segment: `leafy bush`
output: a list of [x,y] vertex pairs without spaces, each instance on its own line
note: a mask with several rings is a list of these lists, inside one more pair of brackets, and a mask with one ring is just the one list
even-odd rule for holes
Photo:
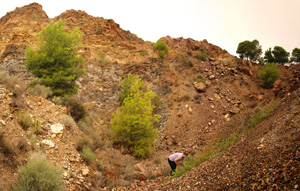
[[34,76],[42,80],[42,85],[50,87],[54,95],[60,96],[65,94],[72,95],[77,92],[77,86],[75,82],[85,71],[79,67],[84,63],[83,57],[77,55],[82,33],[77,30],[70,31],[67,34],[64,30],[65,22],[61,19],[58,23],[50,22],[49,26],[42,30],[39,36],[38,48],[34,51],[29,45],[26,49],[25,54],[26,69],[31,72],[32,72]]
[[164,56],[169,50],[169,48],[167,44],[161,39],[159,39],[153,46],[154,51],[156,51],[160,57],[164,57]]
[[15,153],[11,145],[6,141],[4,137],[4,133],[0,131],[0,146],[2,149],[3,154],[7,157],[11,159],[12,159],[12,155],[16,154]]
[[68,111],[73,118],[76,122],[80,121],[86,114],[86,111],[82,104],[81,105],[80,101],[73,97],[67,97],[66,99],[65,97],[64,103],[68,110]]
[[266,63],[266,64],[263,69],[263,70],[259,72],[258,77],[265,82],[262,85],[262,87],[267,88],[265,89],[272,88],[275,81],[280,77],[280,73],[278,69],[276,64],[272,63]]
[[59,121],[60,123],[65,125],[67,129],[68,128],[72,128],[76,126],[76,124],[74,120],[71,116],[67,115],[64,115],[64,114],[60,116]]
[[47,98],[52,95],[52,91],[51,88],[45,86],[40,84],[35,85],[34,87],[30,87],[28,88],[28,92],[35,95],[45,98]]
[[21,191],[19,190],[26,191],[64,191],[65,189],[64,183],[63,180],[63,172],[61,168],[53,165],[50,161],[47,160],[43,154],[39,153],[34,153],[29,161],[27,165],[20,168],[20,174],[19,179],[17,183],[13,184],[12,189],[14,191]]
[[87,163],[88,164],[89,164],[96,160],[96,155],[90,147],[83,147],[81,152],[80,153],[82,157]]
[[[119,96],[120,102],[122,106],[124,100],[129,96],[130,96],[131,92],[130,89],[132,86],[134,82],[134,81],[138,80],[138,76],[135,76],[130,73],[127,78],[123,79],[121,83],[123,89],[124,90],[120,91]],[[140,90],[143,87],[139,87]],[[143,86],[143,84],[140,85]]]
[[20,81],[16,76],[11,76],[6,72],[0,71],[0,82],[5,85],[8,89],[12,91],[14,95],[18,96],[22,94],[24,90],[23,84]]
[[27,130],[32,124],[32,119],[30,115],[27,111],[20,111],[16,114],[17,116],[17,118],[18,122],[24,130]]
[[[150,152],[153,148],[153,144],[155,139],[157,135],[157,130],[153,126],[154,123],[157,122],[160,117],[161,116],[153,114],[153,110],[155,106],[151,104],[151,100],[155,97],[155,93],[151,91],[149,87],[146,88],[143,81],[138,77],[134,77],[132,82],[132,86],[128,90],[129,94],[124,100],[121,107],[118,108],[116,113],[113,113],[113,116],[111,120],[111,136],[114,143],[120,146],[126,147],[135,157],[140,158],[145,158]],[[130,76],[128,74],[128,79]]]

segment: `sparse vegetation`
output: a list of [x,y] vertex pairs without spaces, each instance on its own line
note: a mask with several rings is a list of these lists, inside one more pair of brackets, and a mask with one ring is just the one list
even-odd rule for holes
[[36,14],[32,14],[31,17],[32,20],[39,21],[41,20],[41,17],[40,16]]
[[43,85],[39,84],[35,85],[34,87],[30,87],[28,88],[28,92],[35,95],[45,98],[47,98],[52,95],[52,92],[50,87],[47,87]]
[[[155,139],[157,135],[157,130],[152,126],[156,121],[157,123],[160,116],[152,113],[155,106],[151,105],[151,101],[155,96],[154,92],[151,91],[149,87],[146,88],[143,81],[138,77],[134,77],[129,74],[128,79],[122,80],[125,82],[130,81],[131,86],[127,87],[128,93],[124,99],[121,107],[118,108],[116,113],[114,113],[111,122],[111,137],[115,144],[126,147],[135,157],[140,158],[145,158],[150,152],[153,148],[153,144]],[[126,89],[123,85],[123,90]],[[129,85],[126,82],[125,85]]]
[[169,50],[169,48],[167,44],[161,39],[159,39],[153,46],[154,51],[156,51],[161,58],[165,56],[165,55]]
[[15,191],[33,191],[31,190],[40,191],[61,191],[65,190],[65,188],[62,175],[63,172],[61,168],[57,166],[54,166],[51,162],[47,160],[43,154],[39,153],[34,153],[29,161],[27,165],[20,168],[20,174],[18,182],[17,182],[12,186],[12,190]]
[[255,126],[264,119],[269,116],[271,112],[276,106],[279,102],[276,102],[275,104],[270,107],[266,109],[262,109],[261,107],[259,112],[255,112],[253,113],[248,121],[245,126],[241,127],[239,127],[239,131],[237,132],[232,133],[229,137],[217,142],[214,146],[206,148],[207,149],[198,152],[193,156],[188,156],[186,160],[185,161],[185,166],[182,166],[178,171],[177,169],[171,178],[175,178],[179,177],[186,172],[191,169],[199,165],[209,159],[215,158],[216,157],[220,155],[233,145],[238,139],[241,135],[245,133],[248,129]]
[[4,136],[4,134],[1,130],[0,128],[0,146],[2,149],[3,154],[7,157],[10,159],[8,160],[12,160],[13,163],[13,157],[12,157],[15,153],[12,147],[7,141]]
[[16,114],[17,116],[17,118],[18,122],[24,130],[26,130],[31,126],[33,121],[32,122],[32,118],[30,114],[26,111],[20,111]]
[[140,54],[140,56],[145,56],[150,54],[146,51],[142,51],[138,54]]
[[76,123],[72,117],[68,115],[61,115],[59,119],[59,122],[65,125],[67,129],[74,128],[76,125]]
[[264,81],[264,84],[263,82],[262,87],[267,88],[267,89],[272,88],[275,81],[280,77],[280,73],[277,67],[278,66],[273,63],[266,63],[262,71],[261,70],[258,76],[260,79]]
[[65,22],[61,19],[58,23],[50,22],[49,26],[42,30],[39,37],[38,49],[34,50],[29,45],[26,49],[25,55],[26,69],[31,72],[32,72],[34,76],[42,80],[41,84],[51,88],[54,95],[58,96],[67,95],[65,94],[72,95],[77,92],[77,86],[75,82],[85,71],[79,67],[84,63],[83,57],[77,56],[78,48],[77,48],[80,44],[82,33],[77,30],[70,31],[67,34],[64,30]]
[[89,164],[95,161],[96,159],[96,155],[93,150],[89,147],[83,147],[81,151],[80,152],[80,153],[82,157],[87,163],[88,164]]
[[207,54],[205,50],[203,50],[202,49],[201,54],[198,54],[194,57],[197,59],[201,61],[206,61],[207,59]]
[[11,76],[6,72],[0,71],[0,81],[1,83],[6,85],[6,87],[12,91],[14,95],[18,97],[19,96],[23,93],[24,89],[23,85],[20,81],[16,76]]
[[68,109],[68,113],[72,116],[75,121],[75,122],[79,122],[82,119],[87,115],[87,113],[84,107],[79,100],[74,97],[65,97],[64,100],[64,104],[67,108]]
[[103,51],[100,49],[98,50],[97,51],[97,55],[98,53],[100,63],[102,63],[104,67],[106,64],[105,55]]

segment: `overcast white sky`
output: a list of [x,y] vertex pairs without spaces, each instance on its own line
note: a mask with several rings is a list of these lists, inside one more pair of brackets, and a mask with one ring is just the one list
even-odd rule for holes
[[31,3],[36,2],[42,5],[44,10],[50,18],[57,16],[68,9],[82,10],[93,16],[98,16],[107,19],[112,19],[117,23],[125,30],[129,30],[144,40],[155,42],[161,37],[168,35],[175,38],[179,37],[190,38],[197,40],[207,39],[209,42],[227,50],[231,54],[236,55],[236,50],[239,43],[245,40],[252,40],[257,39],[262,46],[263,52],[270,47],[281,46],[290,53],[295,47],[300,48],[300,0],[79,0],[81,1],[73,0],[16,0],[0,1],[0,17],[4,16],[7,12]]

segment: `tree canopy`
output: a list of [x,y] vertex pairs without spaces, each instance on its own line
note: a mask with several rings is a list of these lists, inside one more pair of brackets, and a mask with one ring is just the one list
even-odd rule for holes
[[153,45],[153,49],[157,52],[160,57],[164,57],[164,56],[169,50],[169,48],[167,44],[161,39],[160,39]]
[[261,60],[260,59],[260,55],[262,54],[262,50],[258,40],[253,40],[252,42],[248,40],[247,40],[240,43],[239,44],[236,53],[238,53],[241,59],[251,60],[249,61],[254,62]]
[[290,61],[293,62],[300,62],[300,49],[298,48],[294,48],[292,52],[291,58]]
[[[122,104],[113,115],[111,122],[111,135],[113,142],[121,147],[126,148],[137,158],[145,158],[150,152],[153,148],[154,141],[157,136],[157,129],[154,128],[153,124],[159,120],[160,116],[152,113],[155,107],[150,101],[155,97],[155,93],[151,91],[149,87],[145,87],[144,82],[138,77],[133,77],[129,74],[130,81],[132,80],[127,96],[124,99]],[[123,82],[128,81],[128,79],[124,79]]]
[[84,72],[84,69],[80,69],[80,65],[84,63],[83,57],[77,55],[78,53],[78,48],[81,44],[80,45],[81,38],[83,35],[78,29],[72,30],[67,33],[64,30],[65,23],[64,20],[61,20],[57,22],[50,22],[49,26],[43,29],[39,35],[39,39],[37,47],[35,50],[32,47],[28,46],[25,53],[25,62],[27,63],[26,68],[27,70],[32,72],[34,76],[42,80],[41,84],[50,87],[54,95],[61,96],[67,94],[71,95],[77,93],[77,86],[75,82]]
[[275,46],[273,49],[273,51],[270,47],[269,49],[265,51],[265,55],[264,57],[266,62],[272,62],[280,64],[283,64],[289,62],[289,53],[283,48],[279,46]]

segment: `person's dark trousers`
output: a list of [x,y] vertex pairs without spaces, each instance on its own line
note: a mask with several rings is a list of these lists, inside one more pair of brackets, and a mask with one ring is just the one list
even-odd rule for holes
[[168,160],[168,162],[171,168],[172,169],[170,173],[172,177],[173,173],[174,172],[175,172],[176,167],[176,163],[174,161],[170,161],[169,157]]

